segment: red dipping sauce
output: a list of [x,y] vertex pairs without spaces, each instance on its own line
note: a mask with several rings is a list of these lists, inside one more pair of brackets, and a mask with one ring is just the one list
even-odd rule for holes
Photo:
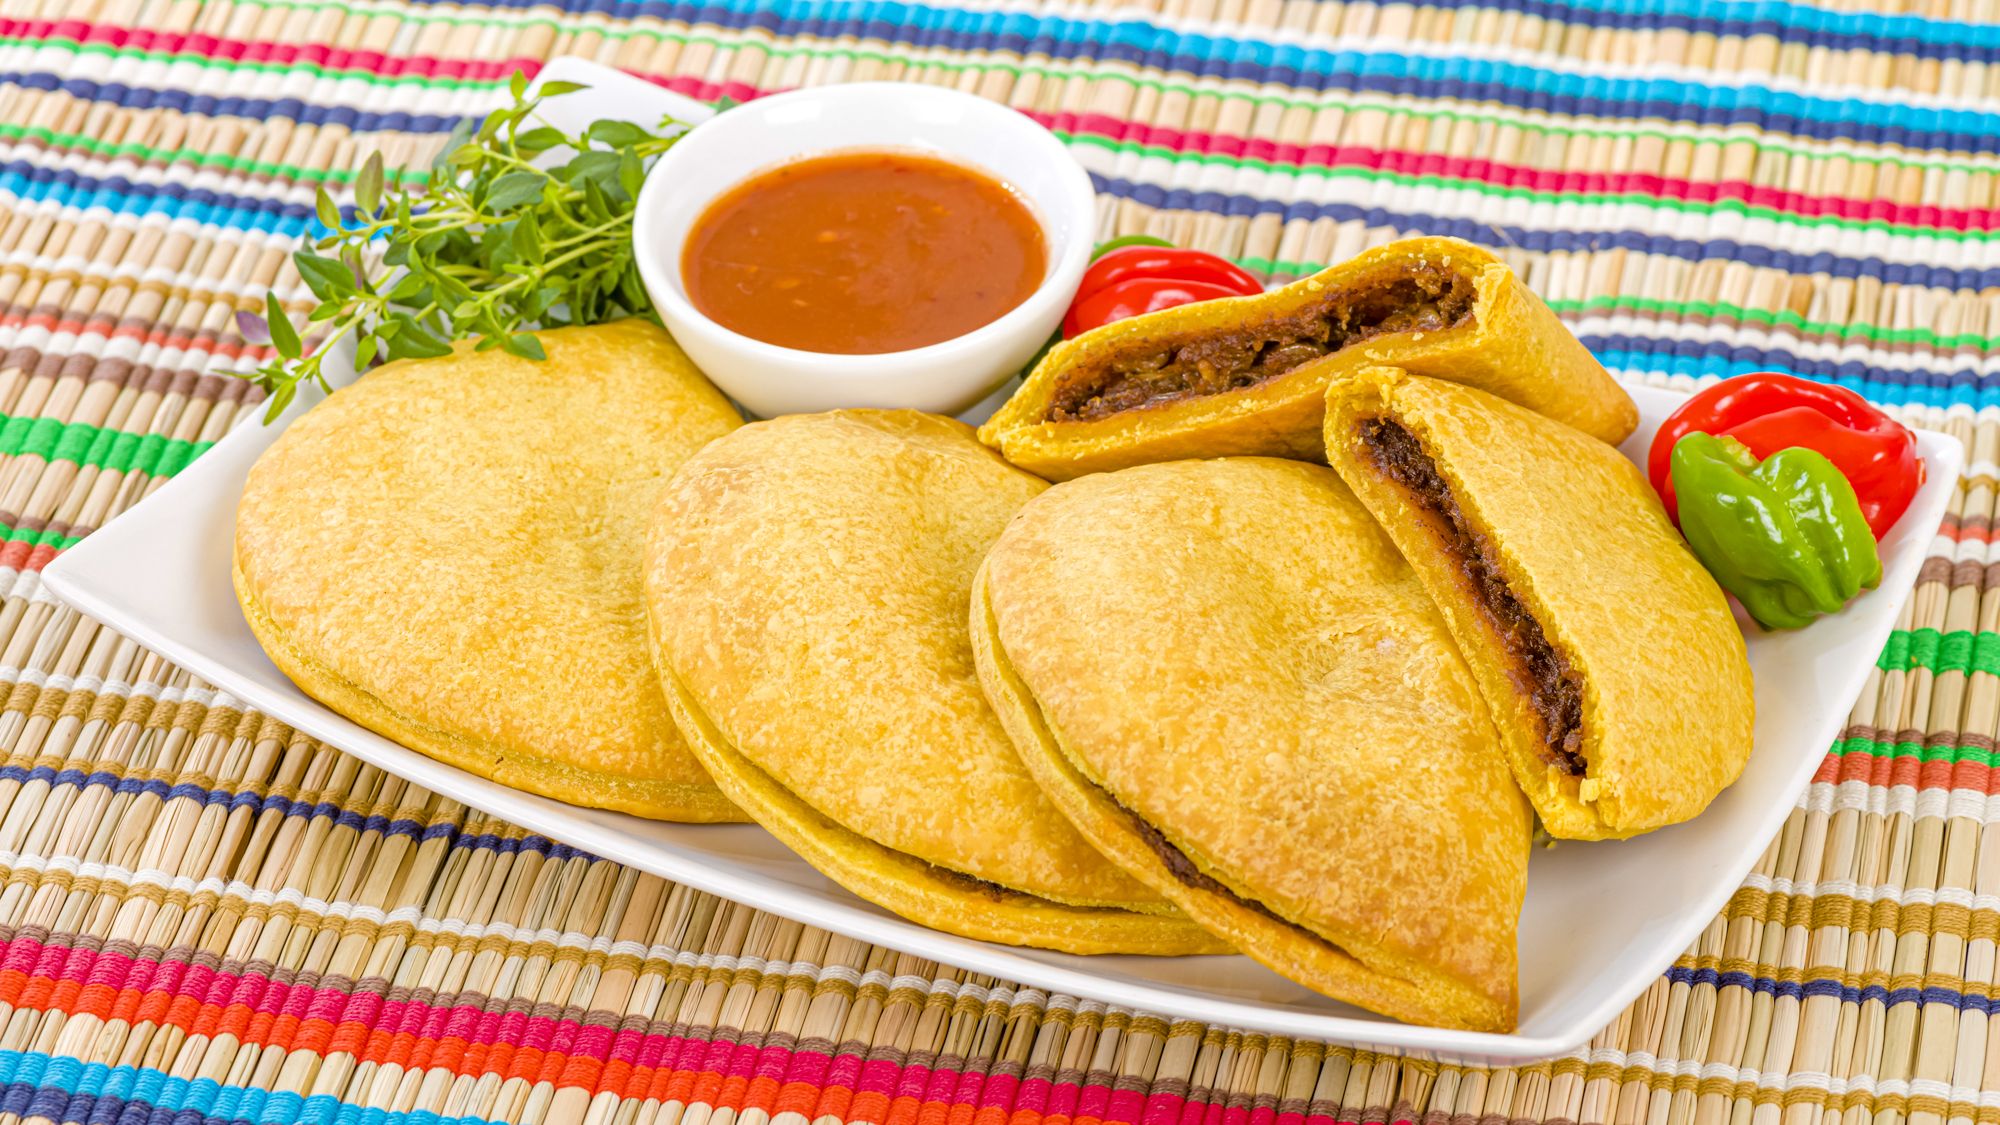
[[793,349],[836,354],[876,354],[908,350],[956,338],[997,319],[1032,295],[1045,277],[1049,257],[1044,232],[1025,202],[1007,185],[975,169],[935,157],[891,150],[861,150],[797,160],[755,175],[721,195],[695,221],[682,256],[682,277],[693,306],[716,323],[750,338]]

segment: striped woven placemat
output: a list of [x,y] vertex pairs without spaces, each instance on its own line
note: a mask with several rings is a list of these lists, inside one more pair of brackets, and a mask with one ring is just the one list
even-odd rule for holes
[[[2000,1036],[1988,1037],[2000,912],[2000,848],[1991,764],[2000,715],[2000,601],[1986,597],[1995,467],[1994,339],[2000,334],[2000,5],[1978,0],[1886,9],[1686,0],[1172,0],[1125,4],[1015,0],[564,0],[563,4],[268,0],[0,0],[0,748],[0,1116],[9,1121],[844,1121],[1027,1125],[1039,1119],[1228,1125],[1447,1118],[1734,1125],[2000,1121]],[[676,887],[499,824],[288,732],[46,597],[37,568],[181,468],[244,413],[245,385],[214,372],[255,364],[230,318],[273,286],[298,310],[307,302],[285,259],[321,182],[339,188],[369,151],[422,162],[456,118],[495,105],[507,74],[561,52],[613,63],[704,99],[871,77],[953,84],[1018,106],[1065,135],[1099,181],[1106,231],[1151,230],[1289,276],[1402,232],[1448,232],[1500,247],[1614,369],[1653,382],[1775,367],[1839,380],[1967,441],[1972,468],[1899,632],[1781,838],[1701,941],[1584,1052],[1519,1071],[1456,1067],[1108,1010],[881,950]]]

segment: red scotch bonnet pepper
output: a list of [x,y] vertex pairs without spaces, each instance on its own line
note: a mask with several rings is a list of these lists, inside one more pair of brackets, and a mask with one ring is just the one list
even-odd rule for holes
[[1146,236],[1130,236],[1102,246],[1083,277],[1063,324],[1062,337],[1069,338],[1115,321],[1176,306],[1223,297],[1253,295],[1264,291],[1259,280],[1225,259],[1207,252],[1174,247]]
[[1674,445],[1693,431],[1734,438],[1760,460],[1787,448],[1802,447],[1824,454],[1851,484],[1869,528],[1878,541],[1907,508],[1925,476],[1912,432],[1849,389],[1777,373],[1754,373],[1719,382],[1694,395],[1663,423],[1649,450],[1648,474],[1672,518],[1680,518],[1670,471]]

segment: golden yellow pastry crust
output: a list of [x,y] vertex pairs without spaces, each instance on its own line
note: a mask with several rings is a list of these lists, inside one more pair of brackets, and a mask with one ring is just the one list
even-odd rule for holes
[[519,788],[569,802],[666,819],[708,822],[745,819],[708,779],[675,730],[648,660],[640,584],[641,545],[653,496],[682,459],[741,421],[660,328],[645,321],[538,332],[549,359],[539,363],[461,346],[449,358],[391,363],[342,390],[295,422],[252,467],[237,514],[232,573],[246,619],[275,663],[307,693],[361,724],[441,761]]
[[[1692,818],[1738,776],[1751,750],[1754,702],[1744,639],[1717,584],[1686,549],[1642,473],[1615,450],[1570,428],[1474,389],[1382,368],[1363,371],[1328,392],[1327,445],[1330,462],[1395,540],[1441,608],[1490,706],[1515,775],[1552,836],[1580,839],[1625,837]],[[1418,439],[1504,580],[1578,678],[1582,689],[1580,748],[1587,770],[1581,779],[1545,761],[1542,722],[1530,702],[1520,668],[1439,530],[1406,488],[1384,478],[1358,435],[1365,420],[1388,417]]]
[[931,927],[978,938],[1081,952],[1214,952],[1225,948],[1091,848],[1036,788],[980,691],[965,630],[970,583],[982,554],[1019,507],[1047,487],[982,446],[963,423],[911,411],[852,410],[753,422],[689,459],[661,495],[647,552],[646,586],[656,662],[680,728],[726,794],[815,867],[861,896]]
[[[1358,368],[1381,362],[1486,389],[1616,445],[1636,427],[1638,413],[1630,398],[1556,317],[1498,258],[1469,242],[1426,236],[1390,243],[1266,294],[1182,306],[1109,324],[1058,345],[1038,364],[1020,390],[980,430],[981,440],[999,450],[1013,463],[1052,481],[1166,459],[1252,454],[1321,459],[1324,395],[1329,382]],[[1065,385],[1119,357],[1144,355],[1312,309],[1332,293],[1406,270],[1460,277],[1475,295],[1469,321],[1441,329],[1384,332],[1250,385],[1205,396],[1153,402],[1087,420],[1050,420]]]
[[1021,755],[1049,795],[1098,848],[1246,954],[1318,991],[1405,1020],[1486,1030],[1511,1030],[1517,1015],[1515,932],[1526,883],[1530,825],[1527,805],[1507,775],[1478,692],[1427,596],[1380,530],[1332,471],[1295,461],[1246,458],[1147,465],[1061,484],[1025,507],[988,555],[973,594],[971,630],[981,681]]

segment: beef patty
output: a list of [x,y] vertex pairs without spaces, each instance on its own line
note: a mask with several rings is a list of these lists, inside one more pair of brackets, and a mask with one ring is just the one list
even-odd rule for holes
[[1554,649],[1540,624],[1516,596],[1500,572],[1489,544],[1473,529],[1433,459],[1406,428],[1389,418],[1361,419],[1357,432],[1377,473],[1403,489],[1429,516],[1493,631],[1511,657],[1542,729],[1541,758],[1573,777],[1584,777],[1587,765],[1581,753],[1582,695],[1580,680],[1566,658]]
[[1330,289],[1316,302],[1286,315],[1250,320],[1233,329],[1134,342],[1126,351],[1063,373],[1056,384],[1044,422],[1093,421],[1123,412],[1218,394],[1260,384],[1348,346],[1391,333],[1443,330],[1469,321],[1477,296],[1472,277],[1459,270],[1429,262],[1396,262]]

